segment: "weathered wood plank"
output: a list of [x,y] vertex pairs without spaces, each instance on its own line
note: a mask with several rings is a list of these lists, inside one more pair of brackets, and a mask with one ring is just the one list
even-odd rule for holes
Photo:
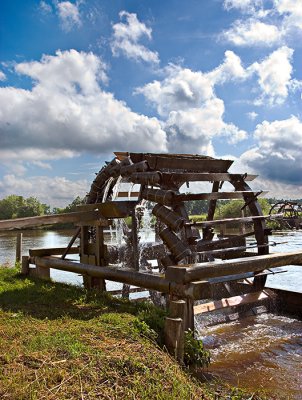
[[[231,199],[254,198],[258,192],[248,191],[221,192],[201,193],[188,193],[178,194],[170,190],[155,189],[147,188],[142,191],[142,197],[148,200],[160,203],[161,204],[169,206],[186,201],[199,200],[210,200],[227,199]],[[261,192],[262,195],[267,192]]]
[[145,158],[147,160],[149,167],[153,170],[158,170],[167,169],[192,171],[213,172],[226,172],[233,162],[233,160],[227,160],[217,159],[205,158],[183,155],[173,155],[173,157],[153,155],[146,155]]
[[[38,256],[39,257],[57,255],[63,255],[66,250],[66,248],[62,247],[64,248],[49,248],[33,249],[29,249],[29,255],[32,257]],[[70,247],[67,254],[79,254],[79,247]]]
[[[138,293],[145,292],[148,290],[144,288],[130,288],[129,291],[129,293]],[[108,290],[107,292],[111,295],[118,295],[122,294],[122,289],[118,289],[116,290]]]
[[255,232],[251,232],[241,235],[237,235],[220,239],[216,240],[201,240],[197,241],[196,245],[197,251],[204,251],[218,249],[223,249],[236,246],[240,246],[245,245],[245,241],[246,237],[252,236]]
[[252,303],[269,298],[269,295],[264,291],[255,292],[246,294],[240,296],[236,296],[228,298],[224,298],[220,300],[194,306],[194,315],[198,315],[215,311],[222,309],[238,306],[244,305]]
[[[44,268],[53,268],[55,269],[83,274],[88,276],[101,278],[122,283],[126,283],[143,288],[156,290],[163,293],[169,293],[181,297],[196,298],[200,298],[200,293],[204,293],[208,285],[206,282],[197,282],[187,285],[179,285],[172,281],[169,281],[162,275],[136,271],[132,269],[107,267],[91,265],[86,262],[79,263],[68,260],[64,260],[54,257],[31,257],[30,262]],[[85,256],[81,257],[84,261]]]
[[101,203],[87,204],[78,206],[77,208],[82,211],[98,211],[103,218],[124,218],[132,214],[134,208],[137,204],[137,201],[113,201],[111,202]]
[[20,229],[30,227],[40,226],[45,225],[50,225],[60,223],[74,223],[84,221],[95,220],[99,219],[103,226],[108,226],[108,222],[105,220],[101,220],[99,212],[95,211],[88,211],[86,212],[75,212],[59,214],[48,215],[32,217],[22,218],[7,220],[0,220],[0,230],[5,230]]
[[141,173],[141,172],[131,174],[130,178],[133,183],[148,185],[159,185],[162,183],[167,184],[183,182],[210,181],[232,181],[238,179],[242,179],[246,181],[251,181],[255,179],[258,175],[248,175],[246,174],[242,175],[238,174],[222,173],[191,173],[185,172],[181,173],[173,172],[166,172],[153,171]]
[[266,215],[258,216],[242,217],[232,218],[217,220],[206,221],[194,222],[189,222],[185,225],[202,226],[200,227],[207,226],[212,226],[224,224],[228,225],[231,224],[236,223],[240,223],[253,222],[254,220],[261,219],[261,220],[268,219],[275,219],[282,218],[283,214],[276,214],[272,215]]
[[[241,199],[245,197],[249,197],[253,198],[259,192],[255,191],[235,191],[233,192],[222,192],[200,193],[188,193],[180,194],[175,196],[175,201],[177,202],[197,200],[208,200],[231,199]],[[262,191],[257,197],[261,197],[261,195],[268,193],[266,190],[266,192]]]
[[262,271],[266,269],[271,268],[289,265],[302,265],[302,251],[297,252],[276,253],[232,260],[217,261],[193,264],[189,264],[182,266],[169,266],[166,271],[166,279],[173,280],[178,283],[186,283],[199,280],[222,276],[240,274],[240,273]]
[[134,197],[132,198],[137,198],[139,196],[140,192],[129,192],[131,193],[124,191],[119,191],[117,195],[118,198],[124,197],[125,198]]
[[258,175],[246,174],[240,174],[222,173],[216,172],[218,173],[209,173],[205,172],[205,173],[201,172],[191,173],[185,172],[181,173],[171,172],[162,172],[162,181],[173,179],[177,181],[191,182],[198,181],[232,181],[238,179],[242,179],[246,181],[253,181]]

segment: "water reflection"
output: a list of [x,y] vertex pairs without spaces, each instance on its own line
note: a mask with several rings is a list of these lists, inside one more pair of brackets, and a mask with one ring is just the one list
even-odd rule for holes
[[[29,249],[59,247],[66,247],[74,233],[75,232],[72,230],[48,231],[44,230],[26,230],[21,232],[23,233],[22,246],[22,255],[28,255]],[[17,234],[16,232],[9,231],[0,233],[0,264],[13,264],[15,259],[16,238]],[[78,285],[82,285],[82,277],[73,273],[55,270],[51,269],[51,278],[56,281],[70,283]],[[80,259],[75,255],[71,255],[72,259]],[[75,245],[79,244],[77,241]]]

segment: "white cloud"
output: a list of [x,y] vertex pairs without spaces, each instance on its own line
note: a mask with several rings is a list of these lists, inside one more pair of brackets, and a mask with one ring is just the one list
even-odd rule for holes
[[210,80],[214,84],[222,84],[228,81],[245,79],[249,76],[247,72],[242,65],[240,57],[235,54],[234,52],[230,51],[225,51],[225,59],[222,64],[206,75]]
[[145,85],[145,86],[136,89],[135,93],[141,93],[152,103],[156,105],[159,115],[166,116],[172,111],[184,110],[190,108],[194,108],[200,106],[205,101],[213,96],[213,84],[210,79],[205,76],[202,72],[195,72],[186,68],[184,69],[178,66],[170,65],[165,71],[166,77],[161,81],[154,81]]
[[257,118],[258,114],[256,112],[252,111],[253,112],[248,112],[247,115],[249,119],[253,121],[254,120]]
[[79,5],[78,3],[75,4],[68,1],[62,1],[56,3],[57,12],[63,29],[68,32],[69,31],[73,29],[74,27],[78,27],[82,24],[80,16]]
[[0,72],[0,81],[2,81],[6,80],[6,76],[1,70]]
[[[300,0],[274,0],[270,2],[264,2],[260,0],[224,0],[224,8],[227,10],[236,9],[243,13],[251,14],[249,19],[239,19],[234,22],[230,28],[221,33],[220,37],[238,46],[272,46],[277,44],[286,43],[289,38],[297,41],[297,34],[302,34],[302,8]],[[272,7],[264,10],[264,5]]]
[[206,74],[200,71],[194,72],[187,68],[171,65],[165,70],[166,75],[162,81],[155,81],[137,89],[135,93],[141,93],[157,108],[157,112],[166,120],[163,126],[168,134],[168,150],[172,152],[181,151],[214,155],[212,140],[215,136],[223,135],[227,137],[228,142],[233,144],[246,138],[246,132],[239,129],[234,125],[225,123],[223,119],[224,111],[224,102],[215,95],[213,86],[232,80],[245,78],[246,74],[239,58],[232,52],[226,52],[225,59],[220,66]]
[[39,9],[43,12],[41,13],[47,14],[52,13],[52,9],[51,5],[46,2],[42,0],[39,4]]
[[258,82],[263,93],[258,101],[259,105],[268,100],[269,104],[282,104],[287,97],[289,89],[291,85],[291,81],[292,67],[291,63],[293,52],[293,50],[285,46],[283,46],[272,53],[260,63],[256,62],[249,67],[249,72],[256,72],[258,75]]
[[298,0],[275,0],[274,2],[277,10],[280,14],[284,16],[284,24],[287,30],[289,31],[295,28],[302,30],[302,6],[300,1]]
[[38,176],[26,178],[26,179],[18,177],[13,174],[7,174],[0,181],[0,197],[5,197],[11,194],[16,194],[16,187],[18,191],[18,195],[21,195],[25,197],[37,197],[42,202],[48,204],[53,207],[61,207],[65,206],[73,200],[76,196],[85,197],[90,185],[88,181],[86,180],[71,181],[63,177],[58,177]]
[[284,34],[283,30],[272,24],[262,22],[254,18],[251,18],[247,20],[239,20],[235,21],[231,28],[225,31],[221,35],[221,37],[230,42],[238,46],[271,46],[280,43],[282,39]]
[[[32,90],[27,90],[10,87],[0,88],[0,120],[1,152],[2,156],[6,152],[19,152],[19,158],[27,159],[26,153],[36,149],[44,155],[38,161],[43,161],[57,157],[73,155],[86,151],[100,154],[117,150],[148,151],[159,152],[167,150],[166,135],[157,119],[134,113],[122,102],[115,99],[112,94],[103,90],[100,85],[106,78],[104,65],[100,59],[91,53],[78,52],[74,50],[64,52],[58,51],[55,56],[44,56],[40,61],[16,64],[16,72],[30,76],[34,81]],[[36,153],[32,159],[37,160]]]
[[263,6],[263,1],[261,0],[224,0],[224,6],[226,10],[234,9],[238,9],[243,12],[247,12],[250,13]]
[[302,160],[301,156],[302,148],[302,123],[295,115],[290,118],[285,120],[278,120],[271,122],[265,121],[257,125],[254,136],[258,143],[256,147],[247,151],[241,156],[241,160],[260,174],[264,178],[294,184],[302,184]]
[[146,25],[138,20],[136,14],[126,12],[122,10],[119,14],[121,21],[124,17],[126,22],[121,22],[113,25],[113,38],[111,42],[111,47],[113,55],[116,56],[122,54],[131,59],[138,61],[144,61],[150,63],[159,63],[158,53],[150,50],[138,42],[144,37],[150,40],[152,37],[152,29],[147,27]]
[[45,163],[44,160],[55,160],[65,158],[72,158],[78,155],[75,151],[54,149],[48,148],[43,150],[36,148],[18,148],[14,150],[12,149],[5,149],[1,148],[0,151],[0,156],[1,164],[5,166],[7,170],[11,173],[19,176],[23,176],[27,170],[27,166],[32,164],[40,167],[46,169],[51,169],[50,164]]

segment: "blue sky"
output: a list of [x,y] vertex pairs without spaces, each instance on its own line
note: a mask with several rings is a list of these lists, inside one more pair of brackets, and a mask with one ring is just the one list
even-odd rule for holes
[[112,151],[136,151],[192,153],[234,159],[233,170],[237,172],[250,172],[259,174],[256,186],[268,190],[271,197],[302,198],[302,64],[302,0],[171,0],[109,1],[85,0],[71,1],[49,0],[0,0],[0,199],[12,193],[36,197],[54,206],[65,205],[78,195],[83,196],[89,188],[95,174],[105,161],[113,158]]

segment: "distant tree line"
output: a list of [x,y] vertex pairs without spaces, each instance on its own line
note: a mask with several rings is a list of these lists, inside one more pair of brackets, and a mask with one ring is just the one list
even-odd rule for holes
[[[61,208],[56,207],[52,209],[49,205],[42,203],[35,197],[24,198],[23,196],[15,195],[10,195],[0,200],[0,220],[7,219],[55,214],[72,212],[77,211],[77,206],[84,203],[84,199],[78,196],[69,204],[65,207]],[[238,217],[242,216],[242,208],[244,204],[243,200],[237,200],[233,201],[227,200],[218,200],[217,202],[215,216],[216,219]],[[208,200],[196,200],[194,201],[185,202],[186,209],[189,215],[202,215],[208,212]],[[268,214],[272,205],[276,204],[277,202],[282,201],[275,198],[259,198],[258,201],[261,207],[263,214]],[[246,215],[249,215],[248,207],[245,207]],[[298,200],[294,201],[302,204],[302,199]]]
[[65,213],[75,211],[78,205],[83,204],[84,200],[78,196],[69,204],[64,208],[55,208],[51,209],[49,205],[40,202],[37,198],[33,197],[25,198],[23,196],[15,195],[10,195],[0,200],[0,220],[28,217],[46,215],[60,213]]

